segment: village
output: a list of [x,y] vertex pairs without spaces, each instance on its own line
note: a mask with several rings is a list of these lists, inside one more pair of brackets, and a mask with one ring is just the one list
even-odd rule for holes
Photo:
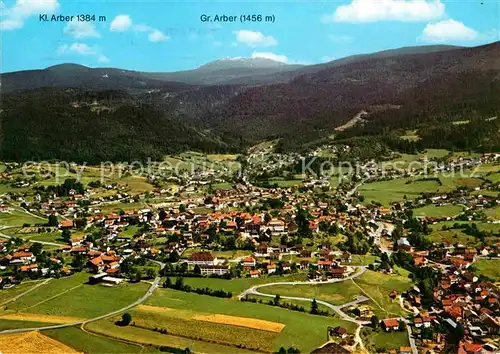
[[[364,184],[408,177],[408,172],[386,174],[383,169],[364,166],[363,172],[367,178],[360,183],[354,178],[333,189],[321,183],[313,188],[272,186],[268,188],[257,187],[248,182],[234,184],[232,188],[207,191],[205,183],[195,183],[172,194],[172,188],[160,187],[138,194],[117,183],[102,184],[91,182],[86,186],[73,179],[68,179],[55,188],[33,188],[33,195],[29,199],[18,194],[3,195],[0,213],[28,213],[41,221],[15,226],[3,226],[0,232],[0,287],[7,291],[31,279],[68,277],[75,273],[88,272],[88,283],[115,286],[123,282],[149,282],[167,278],[253,279],[257,285],[238,294],[240,300],[262,301],[265,296],[275,296],[279,293],[267,293],[275,282],[304,283],[319,286],[353,281],[367,272],[389,277],[392,273],[412,275],[405,289],[386,288],[382,301],[400,307],[401,315],[393,317],[376,309],[375,300],[365,293],[347,298],[345,302],[331,307],[332,313],[364,327],[407,333],[408,345],[386,350],[391,353],[439,353],[450,342],[455,341],[460,353],[493,353],[499,350],[500,320],[500,293],[494,279],[477,272],[476,263],[497,261],[500,248],[497,231],[485,232],[482,226],[496,227],[498,219],[487,217],[484,212],[499,205],[498,186],[488,181],[479,187],[454,188],[448,192],[424,193],[387,206],[375,203],[364,203],[359,187]],[[452,170],[465,164],[469,169],[486,164],[494,164],[498,156],[486,155],[473,159],[459,158],[438,166],[438,170]],[[333,335],[341,347],[361,345],[361,338],[340,326]],[[416,214],[419,208],[442,210],[461,205],[456,213],[440,213],[430,216]],[[428,238],[436,233],[456,230],[465,238],[438,240]],[[110,197],[99,196],[98,190],[115,191]],[[285,287],[280,299],[294,299]],[[472,238],[482,241],[473,246],[466,241]]]

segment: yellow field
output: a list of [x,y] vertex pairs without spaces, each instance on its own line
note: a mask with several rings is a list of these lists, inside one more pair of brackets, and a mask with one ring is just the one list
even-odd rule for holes
[[0,335],[0,346],[2,354],[20,354],[43,353],[55,353],[59,354],[66,353],[80,353],[73,349],[55,340],[44,335],[37,331],[31,332]]
[[266,331],[279,333],[286,326],[283,324],[269,321],[250,318],[239,317],[217,314],[211,315],[198,315],[193,317],[192,319],[196,320],[209,322],[236,326],[257,329]]
[[271,332],[279,333],[286,326],[280,323],[257,319],[217,314],[208,314],[194,313],[190,311],[166,308],[167,307],[161,307],[145,305],[139,305],[134,309],[143,312],[148,312],[161,314],[165,314],[168,316],[172,316],[187,319],[222,324],[255,329]]
[[38,314],[22,313],[11,313],[9,314],[0,315],[0,319],[11,320],[38,322],[46,323],[61,324],[73,323],[83,321],[83,319],[74,317],[62,316],[58,316]]
[[135,310],[150,312],[160,313],[171,312],[172,310],[172,309],[164,307],[160,307],[147,305],[141,305],[143,304],[136,306]]

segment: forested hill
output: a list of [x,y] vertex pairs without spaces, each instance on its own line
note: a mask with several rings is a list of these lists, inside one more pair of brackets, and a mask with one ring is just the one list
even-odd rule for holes
[[210,123],[218,130],[227,130],[234,134],[240,134],[243,139],[254,142],[283,136],[290,146],[297,145],[331,134],[335,128],[345,123],[360,111],[364,110],[371,111],[374,107],[389,106],[411,107],[411,110],[400,110],[406,114],[399,116],[401,124],[410,126],[417,118],[426,120],[426,112],[431,112],[434,117],[446,113],[450,106],[459,102],[476,107],[486,104],[491,108],[498,108],[498,83],[500,79],[500,41],[485,46],[452,50],[441,52],[374,58],[341,66],[327,68],[318,72],[299,76],[289,83],[255,87],[245,91],[233,98],[225,105],[212,112]]
[[198,150],[219,152],[228,150],[228,146],[220,141],[216,135],[203,132],[188,124],[182,115],[162,110],[152,104],[138,101],[135,97],[122,91],[90,91],[70,89],[42,89],[38,90],[2,96],[1,125],[1,160],[26,160],[59,159],[69,161],[95,163],[102,161],[125,161],[153,159],[161,159],[165,153],[174,153],[187,150]]
[[[498,119],[492,119],[500,114],[500,41],[487,45],[470,48],[453,48],[407,49],[358,57],[295,70],[295,77],[287,82],[255,85],[234,84],[220,85],[193,85],[169,82],[133,75],[126,71],[116,72],[116,77],[100,73],[89,78],[78,78],[79,82],[100,82],[112,79],[121,90],[77,88],[41,88],[2,94],[0,115],[0,158],[6,160],[58,159],[93,162],[104,160],[129,161],[134,159],[159,158],[164,154],[190,150],[221,152],[239,151],[264,140],[281,138],[281,149],[296,150],[329,138],[334,132],[336,141],[355,138],[361,136],[381,140],[390,147],[409,150],[430,147],[442,147],[456,149],[499,150]],[[82,67],[62,66],[53,69],[61,81],[76,79]],[[335,129],[347,122],[362,110],[368,112],[361,123],[341,132]],[[409,129],[416,129],[421,139],[415,142],[408,142],[399,138]],[[467,122],[458,127],[456,121]]]

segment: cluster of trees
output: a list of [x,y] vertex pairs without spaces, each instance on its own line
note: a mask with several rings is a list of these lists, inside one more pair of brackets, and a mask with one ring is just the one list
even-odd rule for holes
[[[261,299],[257,300],[256,298],[249,298],[247,294],[241,301],[270,305],[271,306],[275,306],[295,311],[306,312],[305,308],[302,306],[296,305],[292,303],[288,302],[282,302],[279,293],[273,298],[275,299],[265,302]],[[324,311],[319,309],[315,298],[311,303],[311,308],[309,312],[311,314],[325,316],[330,316],[329,311]]]
[[60,197],[65,197],[70,195],[70,191],[73,190],[75,191],[75,194],[84,194],[85,190],[83,184],[75,179],[66,179],[63,184],[57,185],[52,185],[44,186],[42,185],[33,187],[35,190],[42,193],[48,193],[52,194],[53,193]]
[[[203,132],[196,127],[193,120],[185,119],[182,113],[162,108],[157,104],[126,93],[122,91],[107,91],[99,92],[98,97],[94,91],[55,89],[39,89],[1,96],[4,109],[1,133],[6,138],[2,140],[0,156],[3,160],[14,161],[57,159],[82,163],[96,164],[102,161],[145,161],[149,158],[159,160],[167,153],[177,153],[188,150],[198,150],[223,153],[234,150],[213,133]],[[84,104],[73,108],[72,102],[92,103],[95,99],[98,103],[97,107]]]
[[168,276],[162,287],[188,292],[192,292],[196,293],[200,295],[205,295],[223,298],[231,298],[233,294],[231,292],[227,292],[223,290],[217,290],[211,289],[207,287],[203,288],[196,288],[189,285],[184,284],[183,278],[179,276],[173,284],[172,281]]
[[294,347],[290,347],[287,349],[283,348],[285,347],[280,347],[280,349],[274,354],[299,354],[300,352],[300,350],[299,349]]

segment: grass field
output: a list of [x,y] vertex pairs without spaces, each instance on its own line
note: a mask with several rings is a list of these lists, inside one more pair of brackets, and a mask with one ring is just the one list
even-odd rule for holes
[[[177,336],[187,337],[197,340],[201,339],[209,342],[246,348],[263,351],[269,351],[272,343],[283,328],[283,324],[276,322],[258,320],[238,316],[214,315],[206,312],[201,312],[184,309],[168,309],[160,307],[148,306],[139,306],[131,311],[134,326],[143,329],[153,330],[156,328],[167,329],[168,333]],[[216,323],[213,321],[207,321],[208,318],[216,318],[215,316],[220,320]],[[119,316],[115,319],[119,320]]]
[[261,304],[257,304],[226,299],[217,298],[176,291],[169,289],[158,289],[147,301],[148,305],[165,307],[179,309],[188,309],[194,312],[200,312],[253,318],[286,324],[284,328],[271,344],[274,350],[279,349],[281,346],[288,347],[292,346],[297,347],[303,352],[309,352],[325,342],[325,333],[327,326],[342,326],[348,329],[349,333],[353,333],[355,326],[351,323],[340,320],[334,317],[317,316],[288,310]]
[[144,283],[132,284],[123,283],[117,286],[109,287],[101,285],[94,285],[82,284],[88,280],[89,274],[85,273],[78,273],[68,278],[54,279],[22,297],[15,302],[5,305],[4,310],[0,311],[0,315],[16,312],[58,316],[68,316],[82,318],[90,318],[107,313],[125,306],[131,303],[142,296],[146,292],[149,285]]
[[24,328],[35,328],[50,325],[50,323],[42,322],[30,321],[14,320],[10,320],[2,319],[0,322],[0,331],[13,329]]
[[347,265],[368,265],[373,263],[378,260],[378,257],[370,254],[362,255],[357,255],[353,254],[352,257],[352,261]]
[[[266,287],[261,289],[263,292],[271,294],[278,294],[283,296],[314,298],[328,302],[335,305],[340,305],[351,301],[363,293],[361,291],[352,281],[348,280],[340,283],[324,284],[281,285]],[[308,309],[308,304],[304,302],[302,306]]]
[[[435,231],[442,231],[442,227],[444,226],[448,227],[452,227],[457,223],[461,225],[469,224],[468,225],[476,224],[476,225],[480,231],[482,231],[494,233],[500,233],[500,223],[477,222],[463,221],[444,221],[436,224],[430,225],[430,228]],[[454,230],[458,232],[458,229]]]
[[43,333],[50,337],[59,341],[81,352],[90,353],[141,353],[141,347],[136,345],[127,344],[107,337],[87,333],[76,327],[68,327],[60,329],[44,331]]
[[[219,258],[232,259],[236,259],[240,257],[244,257],[252,254],[252,252],[251,251],[239,250],[234,250],[229,251],[210,251],[215,257]],[[188,258],[194,253],[203,251],[202,249],[197,247],[192,247],[194,248],[189,248],[184,251],[181,256],[181,258]]]
[[42,282],[44,280],[40,280],[36,281],[24,282],[9,289],[5,290],[0,290],[0,305],[4,305],[6,302],[15,297],[23,293],[33,287]]
[[431,205],[427,205],[420,208],[413,209],[414,216],[439,217],[437,218],[444,217],[453,217],[459,214],[463,211],[463,207],[456,205],[445,205],[441,206]]
[[245,290],[255,285],[267,283],[289,281],[302,281],[306,280],[306,274],[289,274],[291,275],[279,276],[274,276],[254,278],[237,278],[229,280],[213,278],[184,278],[184,284],[201,288],[208,287],[212,289],[219,289],[232,292],[234,297],[236,296]]
[[498,204],[496,207],[492,208],[485,209],[484,211],[488,218],[488,219],[495,220],[500,220],[500,207]]
[[[130,326],[124,327],[116,326],[113,320],[105,319],[90,324],[86,326],[87,330],[97,334],[104,333],[109,336],[143,344],[148,344],[158,346],[165,346],[173,348],[189,348],[192,352],[196,352],[214,354],[249,354],[255,352],[238,348],[200,341],[182,337],[167,334],[163,334],[146,329]],[[121,351],[116,348],[116,343],[123,344],[106,338],[106,341],[102,343],[103,350],[99,351],[95,350],[95,352],[102,353],[129,353],[140,352],[140,350],[133,351],[129,349],[128,351]],[[112,344],[115,348],[105,350],[104,345],[109,345]],[[108,344],[108,339],[111,343]],[[171,352],[175,352],[173,349]]]
[[400,346],[409,346],[408,335],[406,330],[401,332],[395,331],[388,333],[380,329],[374,330],[368,327],[364,327],[361,332],[361,336],[363,340],[365,346],[372,354],[381,350],[385,352],[391,349],[399,350]]
[[498,260],[479,260],[478,262],[474,263],[474,267],[475,267],[477,271],[475,272],[478,274],[484,275],[488,277],[493,279],[495,281],[500,281],[500,260],[496,259]]
[[373,308],[374,312],[382,318],[392,315],[403,315],[406,313],[401,308],[397,300],[393,300],[389,297],[389,293],[393,290],[395,290],[399,293],[406,291],[411,286],[411,282],[409,278],[398,275],[388,275],[368,270],[368,271],[361,276],[355,279],[354,282],[362,288],[364,292],[372,298],[377,306]]
[[437,230],[432,232],[428,237],[432,242],[439,243],[444,243],[444,242],[453,244],[456,243],[460,243],[466,245],[474,245],[479,241],[475,237],[467,235],[460,230],[456,229],[450,230]]
[[363,184],[359,188],[360,193],[365,197],[365,203],[370,203],[373,201],[379,202],[384,205],[390,205],[391,203],[404,200],[405,195],[407,199],[414,199],[424,192],[429,192],[438,190],[440,186],[436,181],[418,181],[407,183],[409,181],[413,181],[409,178],[402,178],[398,179]]
[[28,224],[32,225],[39,224],[44,224],[48,221],[46,219],[38,218],[30,215],[21,211],[13,210],[9,212],[4,212],[0,213],[0,226],[21,226],[24,224]]

